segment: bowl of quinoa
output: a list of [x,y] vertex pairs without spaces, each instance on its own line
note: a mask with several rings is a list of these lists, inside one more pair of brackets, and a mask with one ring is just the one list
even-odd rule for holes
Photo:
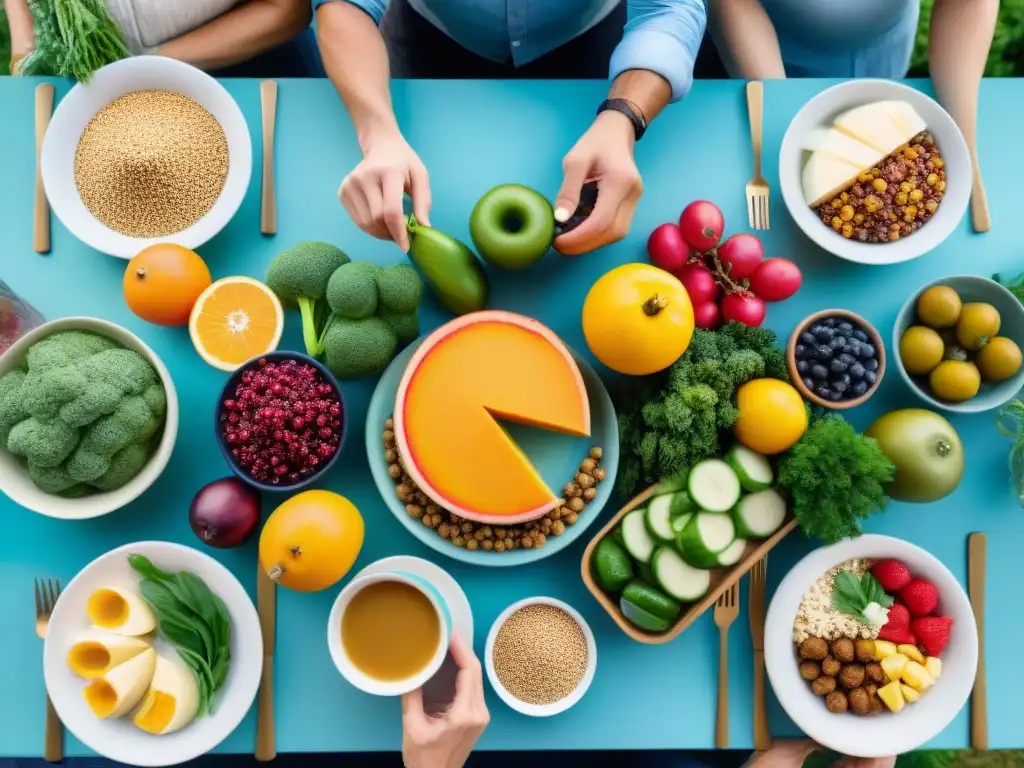
[[[824,90],[804,105],[792,120],[783,139],[779,159],[779,179],[782,195],[790,215],[807,237],[829,253],[854,262],[877,265],[898,263],[919,257],[941,245],[960,223],[969,204],[972,179],[972,163],[967,144],[951,116],[931,97],[909,86],[889,80],[860,79],[848,81]],[[910,104],[926,123],[926,129],[872,167],[851,175],[851,184],[830,199],[817,201],[812,208],[803,193],[802,174],[809,153],[801,148],[808,133],[830,125],[837,115],[857,106],[881,101],[901,101]]]
[[248,188],[252,164],[250,135],[241,109],[223,86],[203,71],[182,62],[157,56],[140,56],[119,61],[99,69],[88,84],[76,84],[56,108],[43,142],[40,169],[46,195],[56,216],[78,239],[97,250],[126,259],[156,242],[172,242],[194,250],[217,234],[236,213]]

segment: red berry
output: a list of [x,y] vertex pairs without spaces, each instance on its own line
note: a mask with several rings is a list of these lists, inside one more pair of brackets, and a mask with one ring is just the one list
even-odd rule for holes
[[911,616],[906,606],[899,603],[895,603],[889,608],[886,626],[901,627],[909,627]]
[[910,581],[900,592],[900,599],[907,607],[911,615],[917,617],[926,616],[932,613],[937,607],[939,598],[938,590],[928,580],[917,578]]
[[871,572],[881,585],[884,590],[893,596],[906,586],[912,579],[910,571],[904,563],[896,560],[880,560],[872,567]]
[[948,617],[925,616],[916,618],[911,623],[911,629],[916,638],[917,642],[929,656],[939,656],[948,644],[953,623],[953,619]]
[[916,645],[917,641],[910,628],[906,626],[894,626],[887,624],[879,630],[878,639],[900,644],[907,644]]

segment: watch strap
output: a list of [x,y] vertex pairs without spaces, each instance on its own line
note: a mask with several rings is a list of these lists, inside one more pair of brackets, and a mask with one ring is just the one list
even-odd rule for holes
[[635,140],[641,139],[647,128],[648,122],[642,110],[634,103],[626,99],[620,98],[609,98],[602,102],[597,111],[597,114],[607,111],[615,111],[625,116],[633,124],[635,136]]

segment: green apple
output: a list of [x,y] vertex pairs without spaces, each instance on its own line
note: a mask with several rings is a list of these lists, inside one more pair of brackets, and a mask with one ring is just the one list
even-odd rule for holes
[[487,262],[503,269],[518,270],[533,265],[547,253],[554,237],[555,225],[553,210],[549,201],[537,191],[518,184],[508,184],[495,187],[486,193],[475,206],[470,217],[470,234],[478,253]]

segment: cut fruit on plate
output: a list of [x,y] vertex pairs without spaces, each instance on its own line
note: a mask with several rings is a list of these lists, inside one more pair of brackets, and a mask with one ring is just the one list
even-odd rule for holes
[[221,370],[232,372],[251,358],[276,350],[285,324],[283,310],[278,297],[262,282],[243,276],[221,278],[208,287],[197,299],[189,320],[189,332],[196,350],[205,362]]

